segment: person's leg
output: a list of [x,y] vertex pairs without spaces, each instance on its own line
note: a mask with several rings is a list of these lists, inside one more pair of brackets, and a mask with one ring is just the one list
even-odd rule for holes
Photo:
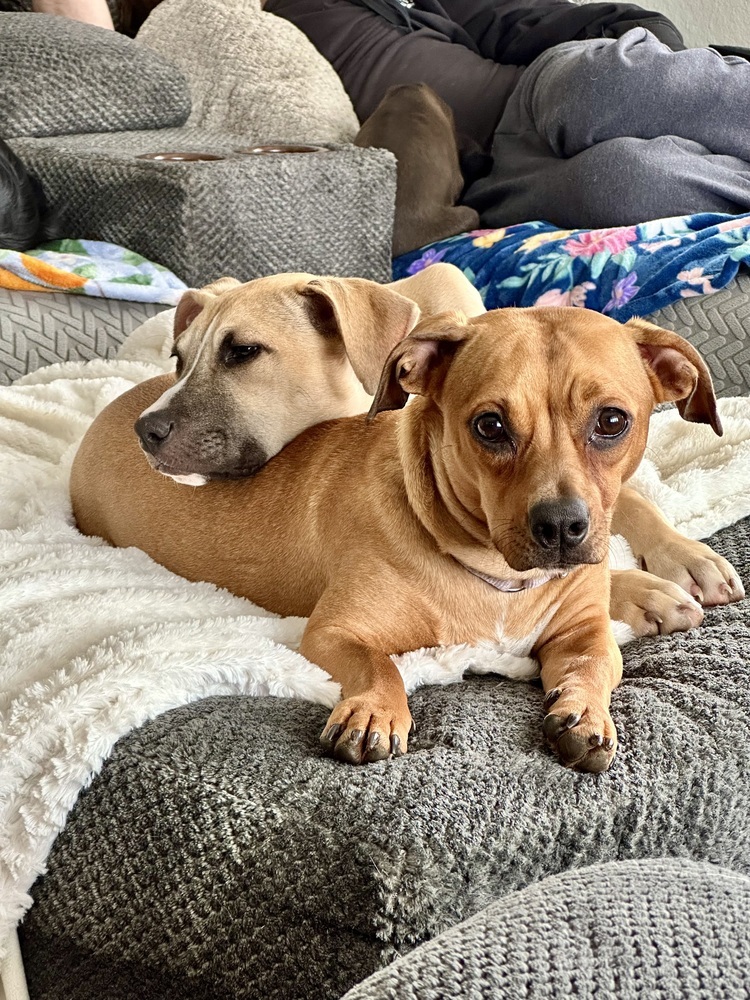
[[479,211],[482,227],[492,228],[541,219],[566,229],[635,225],[651,219],[685,215],[699,212],[750,213],[750,164],[731,157],[714,154],[694,142],[668,136],[647,140],[626,137],[604,141],[567,159],[558,158],[536,133],[526,132],[509,138],[495,147],[496,162],[491,175],[472,186],[464,202]]
[[738,57],[723,57],[709,49],[691,49],[674,53],[644,29],[638,27],[617,40],[601,39],[560,45],[541,56],[524,74],[517,88],[533,126],[559,157],[569,157],[606,140],[623,137],[649,139],[670,135],[697,142],[712,152],[750,161],[750,63]]

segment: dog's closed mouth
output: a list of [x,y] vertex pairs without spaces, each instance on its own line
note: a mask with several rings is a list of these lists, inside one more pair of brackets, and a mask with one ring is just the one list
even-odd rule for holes
[[184,485],[200,486],[212,481],[232,480],[250,477],[258,473],[265,463],[259,462],[252,465],[227,470],[215,471],[188,471],[175,467],[155,458],[142,444],[141,449],[150,465],[155,471]]

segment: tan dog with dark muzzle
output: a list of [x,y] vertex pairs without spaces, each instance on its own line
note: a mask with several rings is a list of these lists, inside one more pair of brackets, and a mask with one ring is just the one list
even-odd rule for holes
[[201,290],[187,290],[177,306],[174,329],[177,383],[170,377],[161,381],[165,389],[138,419],[138,434],[156,469],[184,484],[201,485],[210,479],[251,476],[298,433],[324,420],[367,411],[385,359],[392,347],[414,327],[420,317],[457,307],[471,316],[484,313],[481,297],[456,266],[437,264],[413,276],[385,286],[361,279],[340,279],[301,274],[277,274],[243,284],[227,277]]
[[[543,729],[565,763],[596,772],[610,766],[617,738],[609,712],[610,693],[620,680],[621,658],[610,628],[607,552],[612,516],[622,484],[642,460],[653,404],[676,399],[684,417],[719,427],[709,373],[694,349],[677,335],[637,321],[624,327],[600,315],[576,309],[508,309],[470,319],[456,315],[425,321],[393,349],[379,385],[370,420],[362,416],[328,422],[302,433],[254,477],[186,490],[153,473],[143,460],[131,424],[158,391],[148,382],[119,398],[99,416],[84,440],[74,464],[71,487],[75,515],[82,530],[120,546],[137,545],[165,566],[190,579],[210,581],[277,613],[310,616],[299,651],[341,683],[342,696],[325,729],[322,742],[340,759],[356,763],[378,760],[407,749],[411,719],[401,677],[390,656],[423,647],[485,641],[506,642],[539,658],[548,710]],[[701,552],[736,599],[742,589],[727,562]],[[416,394],[412,404],[393,414],[380,411],[404,405],[407,393]],[[625,601],[633,576],[622,574]]]

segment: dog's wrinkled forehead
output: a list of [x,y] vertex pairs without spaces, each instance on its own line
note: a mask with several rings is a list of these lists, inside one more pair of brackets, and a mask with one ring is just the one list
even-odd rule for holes
[[555,309],[529,310],[509,309],[503,311],[501,325],[493,314],[472,319],[471,324],[476,330],[459,351],[449,374],[451,392],[458,388],[465,402],[481,397],[528,410],[531,417],[543,403],[545,411],[561,411],[586,405],[596,397],[648,394],[648,384],[633,338],[622,325],[601,315],[580,310],[578,316],[569,309],[563,316]]
[[209,301],[176,341],[176,349],[186,365],[191,362],[200,354],[217,349],[228,335],[246,338],[252,334],[255,325],[252,321],[251,310],[247,308],[245,297],[242,288],[226,292]]
[[307,334],[309,324],[304,322],[304,304],[290,281],[290,277],[303,279],[308,276],[273,275],[225,290],[220,295],[208,296],[202,301],[202,307],[186,328],[176,339],[175,350],[186,365],[190,365],[200,352],[203,360],[209,360],[228,341],[244,345],[258,343],[267,348],[279,349],[296,344]]

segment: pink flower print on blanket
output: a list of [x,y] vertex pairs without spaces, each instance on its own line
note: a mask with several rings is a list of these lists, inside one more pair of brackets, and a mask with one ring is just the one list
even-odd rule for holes
[[685,287],[680,292],[681,298],[695,297],[695,296],[711,294],[719,290],[712,285],[713,275],[706,275],[703,268],[697,267],[692,269],[684,271],[678,273],[677,280],[686,282],[688,286],[695,286],[693,287]]
[[552,289],[541,295],[533,304],[538,307],[570,307],[585,308],[587,293],[595,289],[596,283],[588,281],[573,287],[567,291],[560,289]]
[[574,239],[567,240],[563,247],[572,257],[592,257],[599,253],[605,252],[613,255],[621,253],[631,244],[638,240],[638,231],[636,226],[594,230],[582,232]]

